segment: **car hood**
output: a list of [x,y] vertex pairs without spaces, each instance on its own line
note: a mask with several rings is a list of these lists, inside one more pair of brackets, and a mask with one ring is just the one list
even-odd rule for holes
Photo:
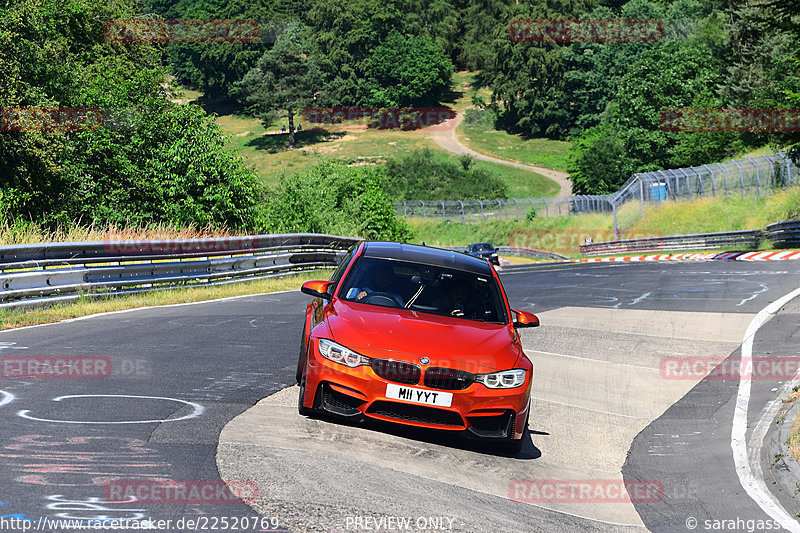
[[365,304],[346,302],[339,300],[327,315],[326,322],[335,342],[371,357],[380,357],[417,363],[421,357],[428,357],[430,366],[447,366],[477,372],[512,369],[519,356],[519,350],[514,343],[514,330],[507,325],[484,323],[470,320],[427,314],[409,310],[386,308]]

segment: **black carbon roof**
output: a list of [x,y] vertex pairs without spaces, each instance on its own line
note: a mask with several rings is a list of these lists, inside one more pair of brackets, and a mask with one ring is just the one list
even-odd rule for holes
[[424,246],[391,242],[381,242],[369,241],[365,243],[364,257],[381,258],[406,261],[434,266],[446,267],[489,276],[491,275],[491,268],[487,261],[458,252],[454,251]]

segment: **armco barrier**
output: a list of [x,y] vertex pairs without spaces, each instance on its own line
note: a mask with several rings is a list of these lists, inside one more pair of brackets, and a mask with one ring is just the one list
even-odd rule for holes
[[800,246],[800,220],[792,220],[768,225],[766,229],[767,237],[774,243],[779,246],[783,246],[796,247]]
[[756,248],[766,233],[760,230],[714,233],[657,237],[582,244],[578,247],[583,255],[593,255],[635,252],[649,252],[683,250],[693,250],[716,249],[730,247],[737,247]]
[[513,247],[499,246],[497,249],[499,253],[504,254],[539,258],[544,259],[563,260],[568,259],[564,256],[554,252],[522,247]]
[[335,266],[345,251],[360,240],[348,237],[312,234],[285,234],[199,239],[104,241],[63,243],[52,243],[0,246],[0,307],[34,307],[74,299],[82,296],[104,296],[201,284],[205,285],[247,280],[283,274],[306,269]]

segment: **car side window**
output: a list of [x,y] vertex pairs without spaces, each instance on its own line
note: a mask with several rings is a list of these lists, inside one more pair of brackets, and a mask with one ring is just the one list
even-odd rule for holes
[[331,294],[335,288],[338,284],[352,258],[355,251],[355,247],[351,247],[345,255],[333,273],[330,280],[333,281],[328,290]]

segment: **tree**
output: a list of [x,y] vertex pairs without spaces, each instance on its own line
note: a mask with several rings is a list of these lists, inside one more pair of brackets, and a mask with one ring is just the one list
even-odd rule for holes
[[587,129],[575,140],[570,149],[569,171],[573,194],[609,194],[614,192],[629,178],[633,171],[633,166],[622,142],[611,124],[604,124]]
[[259,37],[250,42],[198,43],[169,43],[167,56],[172,70],[179,82],[201,91],[208,98],[227,97],[234,83],[241,79],[272,44],[275,28],[281,26],[282,20],[293,15],[276,13],[277,7],[272,0],[228,0],[221,2],[214,0],[145,0],[146,9],[165,19],[224,20],[253,20],[259,23]]
[[322,82],[321,74],[317,58],[310,54],[310,46],[306,37],[307,28],[294,24],[280,34],[273,48],[263,54],[257,63],[237,85],[236,93],[262,120],[267,127],[277,118],[277,113],[283,109],[288,114],[289,126],[289,146],[294,149],[294,116],[303,109],[313,105]]
[[453,71],[453,65],[443,50],[426,37],[422,36],[405,37],[395,30],[374,51],[365,63],[365,70],[368,77],[365,83],[368,104],[374,106],[397,107],[414,106],[438,103],[450,85]]
[[103,36],[103,21],[111,19],[133,19],[139,14],[133,0],[118,0],[108,5],[88,3],[81,0],[21,0],[0,14],[0,107],[93,108],[102,113],[103,121],[92,128],[9,132],[0,133],[0,168],[4,169],[0,185],[0,212],[12,219],[34,220],[49,226],[100,223],[136,224],[165,223],[178,225],[225,226],[231,229],[260,230],[260,189],[253,172],[224,147],[226,140],[218,126],[197,106],[181,106],[170,102],[164,84],[166,73],[159,63],[161,55],[157,47],[145,44],[110,43]]

